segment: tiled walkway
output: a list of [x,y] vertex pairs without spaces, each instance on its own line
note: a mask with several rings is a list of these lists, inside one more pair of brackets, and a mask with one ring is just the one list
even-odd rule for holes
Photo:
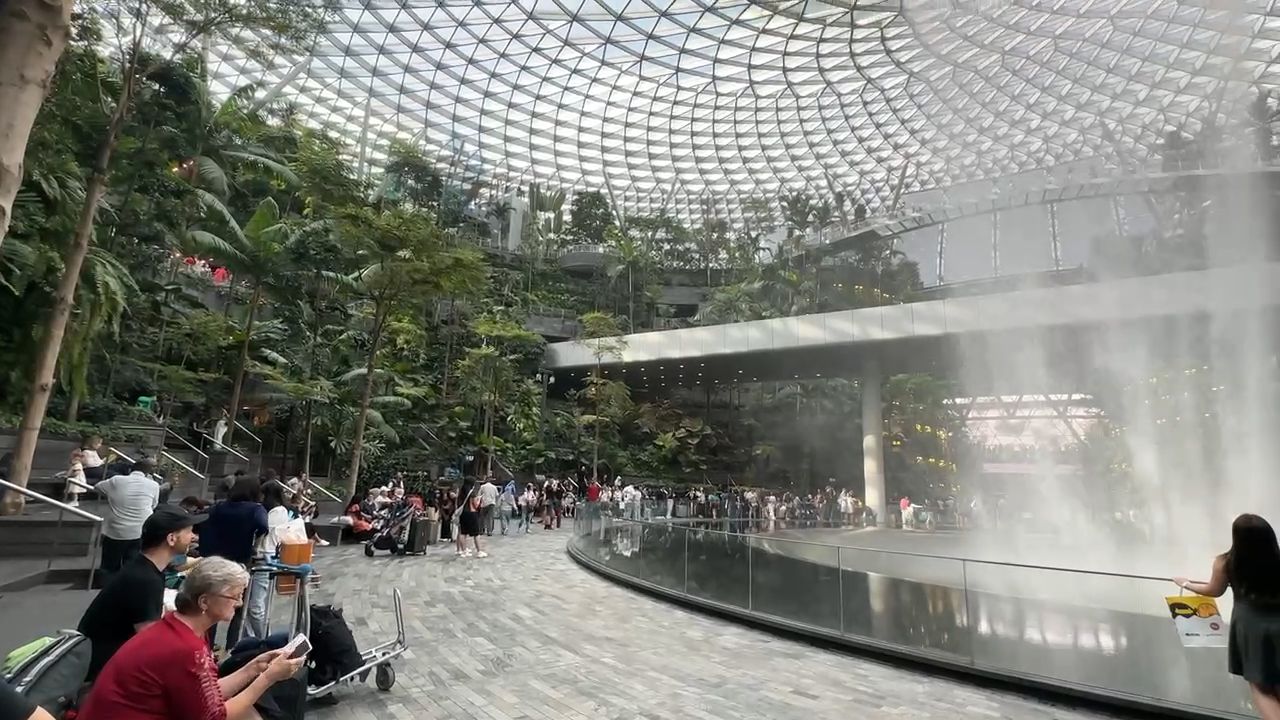
[[398,662],[396,687],[382,694],[369,683],[340,691],[341,703],[308,714],[317,720],[390,720],[394,718],[560,719],[687,718],[798,720],[865,718],[1080,720],[1107,716],[1048,704],[1021,695],[991,690],[789,640],[637,594],[577,566],[564,551],[570,529],[492,540],[489,559],[455,559],[451,550],[439,545],[424,557],[366,559],[357,546],[321,549],[315,562],[326,576],[317,599],[340,598],[362,645],[394,636],[391,587],[402,588],[411,653]]

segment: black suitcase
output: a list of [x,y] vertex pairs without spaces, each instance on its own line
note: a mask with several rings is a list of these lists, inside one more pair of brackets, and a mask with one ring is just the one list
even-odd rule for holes
[[405,550],[406,554],[422,554],[427,552],[427,546],[434,543],[430,532],[437,525],[422,517],[415,517],[410,524]]
[[11,664],[7,661],[1,679],[30,700],[56,717],[61,717],[77,703],[90,664],[91,648],[89,640],[78,632],[64,629],[56,636],[46,639],[43,646]]

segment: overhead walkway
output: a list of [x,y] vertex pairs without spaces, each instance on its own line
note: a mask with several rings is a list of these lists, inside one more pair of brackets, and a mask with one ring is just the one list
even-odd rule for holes
[[708,383],[841,376],[856,377],[869,364],[877,363],[888,372],[942,370],[948,349],[960,342],[989,337],[1005,341],[1021,336],[1041,343],[1047,339],[1075,340],[1088,329],[1120,325],[1139,325],[1168,318],[1190,318],[1280,305],[1280,262],[1010,292],[994,295],[961,297],[825,313],[625,335],[620,342],[584,340],[550,344],[545,354],[545,366],[557,373],[585,373],[598,365],[637,386],[647,383],[695,385]]
[[[1013,292],[657,332],[553,344],[546,349],[545,364],[558,377],[583,377],[596,369],[641,390],[826,377],[856,378],[861,386],[861,421],[866,502],[884,522],[886,517],[881,389],[885,376],[907,372],[930,372],[945,375],[963,372],[966,392],[979,394],[1064,391],[1078,392],[1096,372],[1095,352],[1105,353],[1116,333],[1135,346],[1169,337],[1210,338],[1211,318],[1229,319],[1280,306],[1280,262]],[[1065,387],[1019,387],[1017,383],[1043,382],[1043,374],[1053,375]],[[1024,366],[1047,369],[1033,378],[1020,371]]]

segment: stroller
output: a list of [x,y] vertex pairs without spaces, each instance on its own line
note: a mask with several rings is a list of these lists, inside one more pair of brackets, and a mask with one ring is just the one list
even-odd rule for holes
[[396,504],[378,514],[374,520],[373,536],[365,543],[364,554],[372,558],[377,550],[389,551],[396,555],[403,555],[408,542],[410,526],[422,511],[420,498],[415,504],[411,499]]
[[38,639],[11,652],[5,659],[0,674],[3,681],[56,718],[64,718],[78,701],[90,663],[91,649],[89,639],[73,630],[63,630],[57,635]]

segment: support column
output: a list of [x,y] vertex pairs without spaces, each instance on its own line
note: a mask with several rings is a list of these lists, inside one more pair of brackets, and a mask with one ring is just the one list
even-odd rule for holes
[[877,519],[877,524],[883,526],[887,522],[884,466],[883,429],[881,386],[882,378],[878,367],[874,361],[870,361],[864,368],[861,380],[862,423],[863,439],[863,455],[866,505],[874,511]]

